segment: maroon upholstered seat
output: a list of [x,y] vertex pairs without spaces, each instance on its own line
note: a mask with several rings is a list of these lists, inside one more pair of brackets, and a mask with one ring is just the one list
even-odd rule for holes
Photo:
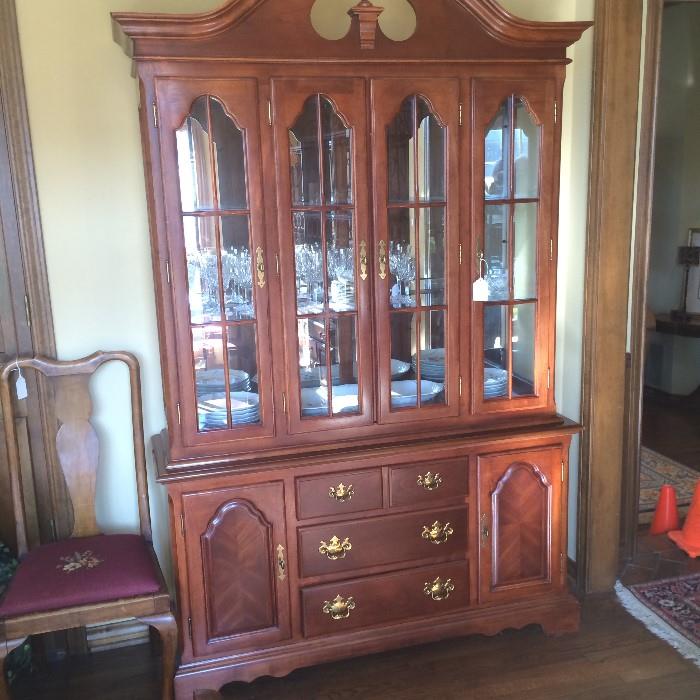
[[160,590],[160,581],[146,542],[142,535],[102,535],[64,540],[40,546],[28,552],[21,562],[0,604],[0,619],[29,613],[34,613],[155,593]]

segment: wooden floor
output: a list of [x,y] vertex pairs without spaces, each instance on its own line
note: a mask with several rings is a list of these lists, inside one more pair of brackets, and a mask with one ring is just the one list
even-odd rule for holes
[[[589,599],[584,606],[581,633],[557,639],[545,637],[538,627],[507,631],[495,637],[473,636],[296,671],[284,679],[263,678],[251,684],[231,684],[225,688],[223,697],[240,700],[487,700],[493,698],[516,700],[697,700],[700,696],[700,670],[650,633],[619,606],[611,595]],[[13,692],[13,700],[156,700],[158,660],[143,647],[100,653],[53,667],[30,679],[22,679]]]

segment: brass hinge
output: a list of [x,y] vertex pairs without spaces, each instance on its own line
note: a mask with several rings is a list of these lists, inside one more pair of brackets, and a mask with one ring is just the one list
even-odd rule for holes
[[180,513],[180,525],[181,533],[184,538],[185,535],[185,522],[184,513]]
[[180,402],[176,403],[177,416],[178,424],[181,425],[181,415]]
[[556,125],[558,121],[558,102],[556,99],[554,102],[554,121]]
[[188,634],[190,641],[192,638],[192,618],[188,616],[187,622],[188,630]]
[[158,111],[158,108],[156,103],[155,100],[152,104],[153,125],[155,129],[159,127]]
[[277,275],[279,275],[280,267],[279,258],[278,254],[275,254],[275,259],[276,271]]
[[463,257],[463,247],[461,243],[460,243],[458,247],[458,250],[459,264],[462,265]]
[[27,325],[31,327],[31,313],[29,300],[27,295],[25,293],[24,298],[25,312]]
[[563,483],[565,479],[565,464],[563,460],[561,462],[561,479]]
[[268,99],[268,125],[272,126],[272,105],[271,100]]
[[458,384],[459,390],[459,397],[462,397],[463,385],[463,383],[462,376],[459,376]]
[[564,573],[566,569],[566,560],[563,552],[561,552],[560,555],[560,568],[562,573]]
[[55,519],[51,518],[49,522],[50,522],[53,539],[55,540],[58,538],[57,535],[57,531]]
[[554,239],[550,238],[550,245],[549,260],[552,261],[553,261],[553,240]]
[[547,370],[547,389],[549,390],[551,387],[551,370],[549,367]]
[[286,395],[283,391],[282,395],[283,409],[284,414],[286,415],[287,413],[287,402]]
[[167,284],[171,286],[171,278],[170,265],[169,260],[165,259],[165,267]]
[[463,103],[459,103],[459,126],[463,126]]

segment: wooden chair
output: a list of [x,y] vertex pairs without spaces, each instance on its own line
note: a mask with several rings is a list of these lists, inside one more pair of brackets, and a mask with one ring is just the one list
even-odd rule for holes
[[[139,367],[136,357],[126,352],[99,352],[80,360],[64,362],[41,358],[21,359],[5,366],[0,374],[0,399],[3,413],[20,564],[0,604],[0,700],[10,700],[4,672],[5,656],[28,636],[131,617],[136,618],[159,631],[163,645],[162,700],[172,699],[178,626],[170,609],[170,598],[152,546],[143,433]],[[10,379],[14,371],[19,368],[40,371],[53,386],[58,427],[56,438],[57,453],[73,506],[74,523],[70,538],[38,546],[28,551],[19,457]],[[105,363],[115,360],[124,362],[129,367],[134,451],[141,535],[105,535],[99,532],[94,512],[96,475],[98,462],[98,438],[90,422],[91,410],[89,383],[94,372]]]

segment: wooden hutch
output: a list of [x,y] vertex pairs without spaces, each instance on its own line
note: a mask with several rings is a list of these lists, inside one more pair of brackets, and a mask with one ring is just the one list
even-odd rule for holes
[[114,14],[115,36],[134,59],[138,77],[168,431],[153,439],[161,480],[168,488],[182,650],[175,691],[179,700],[232,681],[287,674],[296,667],[469,633],[487,633],[538,622],[548,634],[577,630],[580,608],[566,588],[568,446],[579,426],[557,415],[554,398],[555,311],[561,118],[567,47],[578,39],[589,23],[535,23],[512,17],[492,0],[410,0],[418,21],[412,37],[396,42],[384,35],[381,9],[364,0],[352,8],[347,36],[329,41],[315,32],[310,17],[313,0],[234,0],[215,12],[191,16]]

